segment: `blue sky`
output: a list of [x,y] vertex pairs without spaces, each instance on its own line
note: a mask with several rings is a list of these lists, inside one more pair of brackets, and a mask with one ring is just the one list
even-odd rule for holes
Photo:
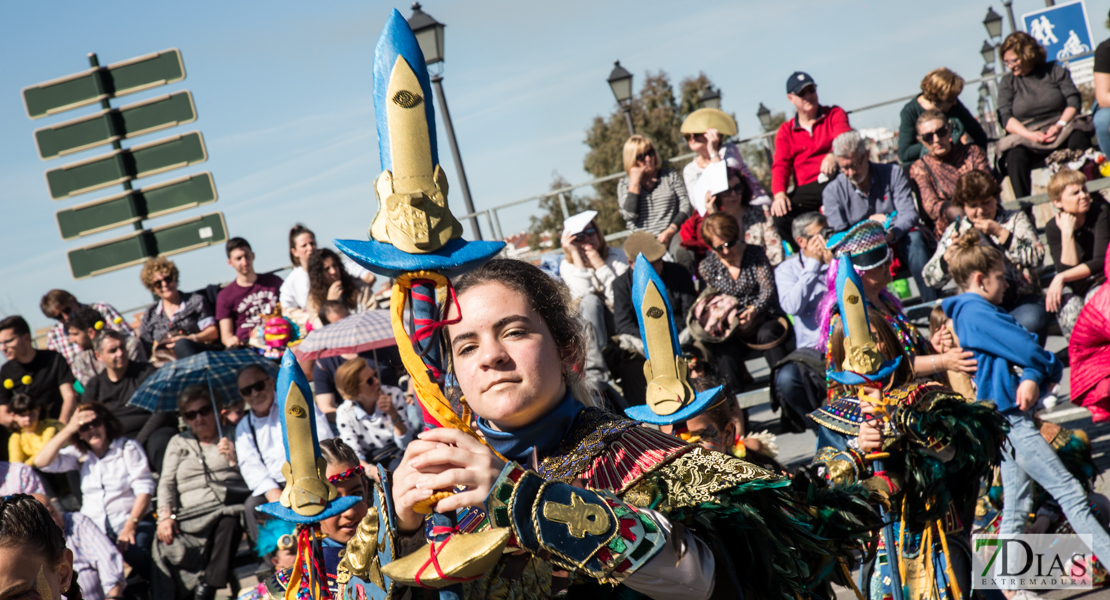
[[[371,183],[380,171],[371,97],[373,48],[390,9],[410,15],[409,3],[333,1],[325,2],[35,2],[5,1],[0,20],[0,51],[7,57],[0,82],[0,240],[0,314],[24,314],[35,328],[49,324],[37,309],[40,296],[53,286],[67,289],[83,300],[104,300],[123,310],[150,301],[134,267],[80,282],[70,278],[66,251],[128,233],[122,228],[73,242],[60,240],[54,211],[115,193],[118,187],[56,202],[48,197],[43,171],[104,152],[103,148],[48,162],[38,159],[32,134],[35,129],[95,112],[94,106],[35,121],[27,118],[20,93],[23,87],[83,70],[90,51],[106,64],[173,47],[181,49],[188,76],[184,82],[114,101],[117,106],[185,88],[193,93],[199,117],[194,124],[132,140],[139,144],[196,128],[205,135],[209,162],[137,182],[138,187],[204,170],[213,172],[220,197],[215,205],[147,222],[149,228],[217,209],[225,214],[231,234],[248,238],[256,250],[259,270],[287,265],[286,238],[289,227],[300,220],[316,231],[320,239],[363,238],[377,207]],[[776,112],[788,110],[783,82],[793,70],[808,70],[819,84],[822,102],[852,108],[913,93],[927,70],[946,65],[972,80],[981,70],[982,19],[990,3],[982,0],[705,0],[701,2],[492,1],[474,2],[427,0],[423,9],[447,26],[444,84],[475,203],[479,210],[544,192],[556,172],[574,183],[590,179],[582,169],[585,129],[596,115],[609,114],[615,103],[605,80],[616,58],[642,82],[645,71],[665,70],[674,82],[703,70],[721,87],[724,109],[737,114],[742,137],[759,131],[755,111],[761,101]],[[185,290],[232,278],[221,247],[176,256]],[[856,127],[897,126],[898,106],[852,115]],[[441,160],[453,187],[449,198],[456,214],[464,212],[455,172],[440,122]],[[1103,25],[1110,0],[1088,0],[1095,40],[1110,37]],[[501,218],[506,233],[523,230],[535,204],[505,211]],[[1042,0],[1014,0],[1016,15],[1044,7]],[[974,109],[977,91],[970,85],[962,100]]]

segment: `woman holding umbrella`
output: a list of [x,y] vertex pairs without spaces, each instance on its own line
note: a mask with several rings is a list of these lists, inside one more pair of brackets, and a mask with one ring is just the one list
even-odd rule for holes
[[[206,385],[194,385],[185,389],[178,397],[178,410],[190,429],[173,437],[168,445],[158,486],[158,543],[154,549],[155,570],[152,585],[155,598],[185,598],[193,588],[197,599],[210,600],[229,583],[234,556],[243,534],[243,503],[251,494],[237,467],[238,463],[234,445],[230,439],[220,436],[216,423],[218,416],[213,409],[214,399]],[[201,553],[189,552],[189,548],[202,548]]]
[[36,454],[34,466],[46,472],[59,473],[79,470],[83,500],[81,512],[88,517],[117,544],[127,564],[149,581],[152,564],[151,549],[155,527],[154,523],[147,519],[155,486],[144,451],[137,441],[121,437],[122,427],[119,422],[105,406],[97,402],[88,402],[78,406],[74,417]]

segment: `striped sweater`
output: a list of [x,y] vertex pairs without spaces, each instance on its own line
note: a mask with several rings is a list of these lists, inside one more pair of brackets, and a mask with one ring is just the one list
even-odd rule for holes
[[692,211],[684,181],[678,172],[669,168],[665,168],[660,172],[657,184],[650,191],[641,185],[641,193],[635,194],[628,192],[629,180],[627,175],[618,182],[617,195],[619,208],[629,230],[634,231],[644,230],[654,234],[660,233],[673,223],[679,228],[690,215]]

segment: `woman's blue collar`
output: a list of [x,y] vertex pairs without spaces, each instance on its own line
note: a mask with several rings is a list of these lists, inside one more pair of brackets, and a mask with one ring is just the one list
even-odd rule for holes
[[554,450],[570,431],[579,412],[585,407],[576,400],[569,390],[563,400],[548,414],[538,419],[532,424],[518,430],[507,432],[496,430],[483,418],[477,418],[477,426],[491,447],[503,456],[513,461],[523,464],[530,464],[533,447],[539,456],[545,456]]

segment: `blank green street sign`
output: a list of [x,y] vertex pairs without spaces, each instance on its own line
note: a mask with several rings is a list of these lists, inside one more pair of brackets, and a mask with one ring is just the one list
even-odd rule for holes
[[56,212],[58,224],[62,239],[69,240],[126,225],[211,203],[218,199],[212,173],[205,172],[112,196]]
[[98,146],[195,121],[197,116],[192,96],[188,90],[115,109],[106,110],[98,114],[62,123],[38,130],[34,134],[40,157],[46,160]]
[[82,279],[135,265],[155,256],[169,256],[208,246],[225,242],[228,238],[226,224],[222,213],[217,212],[151,230],[146,230],[98,244],[69,251],[68,256],[72,274],[75,279]]
[[205,161],[207,157],[202,136],[198,130],[184,134],[133,147],[47,171],[46,178],[51,197],[56,200],[76,195]]
[[35,119],[98,102],[103,99],[118,97],[183,80],[186,75],[180,51],[175,48],[142,56],[103,67],[91,68],[83,72],[24,88],[22,93],[29,118]]

